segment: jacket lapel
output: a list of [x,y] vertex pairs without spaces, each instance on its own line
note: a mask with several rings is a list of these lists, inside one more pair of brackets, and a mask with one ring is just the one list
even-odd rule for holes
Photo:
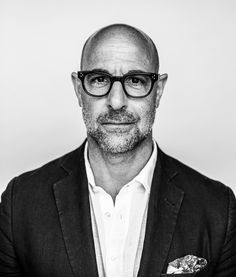
[[[71,156],[62,162],[62,166],[68,173],[67,177],[54,184],[54,193],[63,235],[67,252],[71,266],[75,276],[98,276],[92,229],[91,220],[89,198],[88,187],[83,155],[84,149],[84,144]],[[177,173],[168,161],[168,157],[158,148],[158,158],[153,177],[152,185],[148,209],[146,230],[143,249],[138,276],[138,277],[155,276],[159,276],[164,269],[176,223],[181,205],[184,196],[184,192],[175,185],[175,177]]]
[[174,185],[174,179],[177,173],[171,166],[170,164],[166,163],[166,158],[164,153],[158,148],[158,158],[153,178],[151,191],[148,209],[146,229],[145,237],[141,261],[139,270],[138,277],[151,276],[160,276],[161,272],[163,271],[168,254],[174,232],[179,210],[184,196],[184,192]]
[[76,152],[73,157],[70,156],[68,160],[63,161],[63,168],[69,173],[66,178],[54,184],[54,193],[62,231],[67,252],[71,266],[75,276],[98,276],[95,253],[92,230],[88,190],[86,173],[85,169],[83,155],[84,143]]

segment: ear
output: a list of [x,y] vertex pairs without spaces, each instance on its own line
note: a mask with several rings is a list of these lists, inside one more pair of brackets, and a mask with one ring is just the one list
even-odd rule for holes
[[74,88],[77,98],[78,98],[79,106],[82,107],[81,89],[81,82],[79,78],[77,77],[77,73],[73,72],[71,75],[71,77]]
[[156,103],[155,102],[156,109],[159,105],[159,103],[164,90],[165,85],[168,78],[168,76],[165,72],[165,74],[160,75],[158,80],[157,83],[157,92]]

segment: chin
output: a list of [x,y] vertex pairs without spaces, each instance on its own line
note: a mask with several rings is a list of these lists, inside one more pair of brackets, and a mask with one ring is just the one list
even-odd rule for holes
[[135,133],[124,135],[125,134],[116,135],[118,134],[110,135],[105,134],[94,137],[93,137],[101,150],[109,154],[115,155],[122,154],[132,151],[140,145],[148,136],[150,132],[146,134],[140,134],[139,132],[135,132]]

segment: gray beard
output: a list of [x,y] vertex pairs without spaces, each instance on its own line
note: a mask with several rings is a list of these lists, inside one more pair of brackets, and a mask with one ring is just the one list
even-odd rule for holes
[[133,150],[145,140],[149,135],[152,131],[152,126],[154,121],[155,115],[155,108],[153,110],[150,110],[150,117],[148,122],[148,126],[146,126],[145,130],[141,132],[137,125],[129,132],[124,132],[120,129],[115,130],[112,132],[107,132],[102,126],[103,123],[108,121],[125,122],[138,122],[140,118],[123,109],[119,110],[113,110],[111,109],[107,112],[100,114],[97,120],[97,127],[94,126],[93,122],[89,116],[89,112],[84,108],[82,109],[84,121],[86,126],[88,135],[96,142],[99,148],[108,154],[116,155],[128,152]]
[[145,140],[151,132],[152,128],[148,129],[146,133],[142,134],[141,133],[137,127],[133,132],[128,133],[122,133],[118,132],[108,133],[104,131],[99,127],[96,130],[92,131],[88,131],[88,133],[93,139],[97,144],[101,150],[102,150],[108,154],[122,154],[133,150]]

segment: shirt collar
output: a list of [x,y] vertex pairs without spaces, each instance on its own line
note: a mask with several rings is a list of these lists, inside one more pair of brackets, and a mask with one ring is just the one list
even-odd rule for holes
[[84,155],[85,165],[87,177],[89,185],[94,189],[96,187],[94,177],[90,164],[88,160],[88,143],[87,140],[85,146],[84,151]]
[[130,181],[136,181],[143,185],[146,191],[149,192],[150,192],[152,180],[153,175],[156,163],[157,157],[157,147],[156,142],[153,137],[153,150],[151,155],[149,159],[145,165],[139,173]]
[[[137,182],[141,184],[142,184],[146,191],[147,192],[149,193],[151,188],[152,179],[156,163],[157,157],[157,147],[156,142],[153,137],[153,150],[151,155],[149,159],[145,165],[142,169],[129,183],[130,184],[136,181]],[[86,142],[84,150],[84,155],[85,165],[88,181],[88,182],[93,189],[96,189],[96,186],[93,173],[90,164],[88,160],[88,142]]]

